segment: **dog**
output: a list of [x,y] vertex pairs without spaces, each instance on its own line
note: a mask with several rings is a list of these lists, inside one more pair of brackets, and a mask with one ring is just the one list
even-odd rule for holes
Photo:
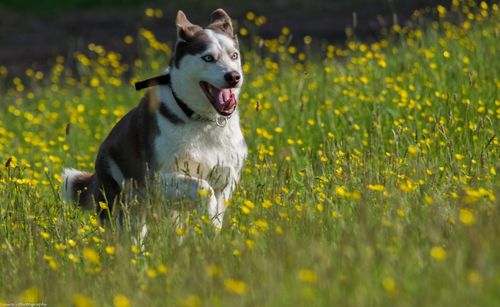
[[100,147],[95,162],[95,170],[93,174],[73,169],[63,169],[62,197],[68,202],[75,202],[84,208],[97,210],[100,219],[105,219],[109,213],[100,209],[99,202],[106,202],[110,211],[117,202],[126,182],[133,182],[137,188],[145,187],[151,180],[160,180],[161,190],[168,199],[177,200],[185,199],[205,206],[213,225],[218,228],[222,227],[223,218],[226,205],[238,183],[247,153],[247,147],[240,126],[238,98],[243,81],[239,44],[229,16],[223,9],[217,9],[211,15],[209,25],[203,28],[190,22],[182,11],[178,11],[176,17],[177,40],[174,53],[164,75],[137,83],[136,88],[152,87],[144,96],[138,105],[123,117],[113,128]]

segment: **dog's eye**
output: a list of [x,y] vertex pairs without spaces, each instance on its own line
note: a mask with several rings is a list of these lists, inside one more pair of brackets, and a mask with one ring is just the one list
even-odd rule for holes
[[206,55],[201,58],[206,62],[214,62],[215,59],[214,58],[212,55]]
[[231,59],[236,60],[237,60],[239,56],[237,52],[235,52],[231,55]]

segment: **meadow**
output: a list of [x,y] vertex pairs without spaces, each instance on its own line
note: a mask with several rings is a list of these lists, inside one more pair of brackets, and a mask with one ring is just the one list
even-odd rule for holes
[[[134,91],[132,82],[156,75],[164,69],[172,52],[170,45],[143,28],[138,36],[124,36],[125,44],[138,44],[142,55],[131,65],[123,62],[121,55],[94,44],[70,57],[57,57],[50,73],[27,69],[24,77],[11,77],[5,67],[0,67],[0,305],[18,302],[45,303],[49,306],[471,306],[497,306],[500,302],[500,210],[498,202],[500,91],[500,23],[497,3],[450,1],[451,4],[413,13],[412,26],[396,25],[388,29],[381,40],[369,43],[358,41],[352,28],[346,45],[323,44],[306,35],[298,45],[291,45],[289,28],[283,28],[278,38],[262,39],[253,32],[267,19],[250,12],[238,23],[246,78],[239,105],[249,153],[240,185],[228,205],[223,228],[218,232],[211,226],[203,208],[182,211],[183,222],[177,226],[168,219],[170,203],[154,190],[147,202],[123,204],[124,208],[140,207],[147,212],[149,233],[142,247],[135,243],[139,231],[129,222],[120,233],[114,225],[102,227],[94,214],[63,203],[59,191],[63,166],[92,171],[96,151],[115,122],[140,101],[142,93]],[[157,15],[152,8],[144,13],[152,19]]]

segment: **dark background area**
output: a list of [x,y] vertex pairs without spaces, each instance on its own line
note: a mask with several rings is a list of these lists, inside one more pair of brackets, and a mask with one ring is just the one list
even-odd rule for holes
[[[265,16],[267,21],[264,25],[258,28],[258,34],[264,37],[278,36],[282,27],[288,26],[296,40],[301,40],[304,35],[309,35],[316,39],[339,43],[345,41],[345,29],[354,25],[353,16],[356,15],[355,32],[357,39],[372,40],[378,37],[382,28],[391,26],[394,22],[403,23],[408,20],[413,10],[448,2],[436,0],[344,0],[331,1],[321,0],[271,0],[263,1],[241,0],[188,1],[102,0],[0,0],[0,66],[6,66],[12,75],[21,75],[28,67],[45,70],[57,55],[70,56],[76,51],[85,50],[88,43],[92,42],[103,45],[107,49],[117,51],[123,54],[125,60],[130,60],[137,56],[137,45],[127,45],[122,41],[125,35],[136,35],[140,26],[149,29],[162,41],[171,42],[175,37],[174,17],[178,9],[183,9],[193,23],[206,24],[212,11],[219,7],[224,8],[236,22],[242,24],[248,11]],[[147,18],[144,14],[144,10],[149,7],[162,9],[163,18]]]

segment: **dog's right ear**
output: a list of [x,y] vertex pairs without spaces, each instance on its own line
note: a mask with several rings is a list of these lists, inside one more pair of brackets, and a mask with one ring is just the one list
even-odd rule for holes
[[193,39],[195,35],[195,33],[203,29],[199,26],[192,24],[187,18],[183,11],[179,10],[177,13],[176,18],[176,23],[178,40],[183,41],[187,41],[187,42]]

